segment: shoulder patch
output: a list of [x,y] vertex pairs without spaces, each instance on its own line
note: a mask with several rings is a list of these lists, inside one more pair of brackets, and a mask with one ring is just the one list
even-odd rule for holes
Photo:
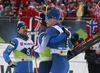
[[11,43],[14,47],[16,44],[16,43],[12,41],[10,41],[10,45]]

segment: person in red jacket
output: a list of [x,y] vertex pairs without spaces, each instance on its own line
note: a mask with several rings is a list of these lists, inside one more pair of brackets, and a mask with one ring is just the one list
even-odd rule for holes
[[76,12],[74,6],[74,5],[75,4],[71,3],[68,10],[65,12],[67,12],[66,16],[69,17],[76,17]]
[[30,2],[30,0],[21,0],[21,2],[24,8],[25,6],[26,8],[26,4]]
[[34,17],[35,15],[35,7],[31,5],[32,6],[29,6],[26,10],[26,15],[24,16],[30,17]]
[[90,15],[90,17],[94,18],[95,16],[95,11],[96,3],[93,3],[92,6],[92,8],[88,8]]
[[21,2],[21,0],[14,0],[16,4],[16,5],[19,9]]
[[26,7],[26,3],[31,1],[29,0],[15,0],[16,6],[19,8],[22,3],[23,7]]
[[15,16],[20,17],[25,16],[25,12],[26,13],[23,8],[24,7],[19,7],[19,9],[16,13]]

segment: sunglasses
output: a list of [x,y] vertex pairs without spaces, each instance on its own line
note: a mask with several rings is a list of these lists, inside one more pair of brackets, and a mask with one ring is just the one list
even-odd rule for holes
[[49,20],[50,18],[45,17],[45,20]]

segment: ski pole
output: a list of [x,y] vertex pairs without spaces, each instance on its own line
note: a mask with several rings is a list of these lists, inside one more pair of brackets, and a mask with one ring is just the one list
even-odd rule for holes
[[37,73],[38,73],[37,62],[36,58],[36,54],[34,50],[33,49],[34,45],[33,44],[32,51],[34,54],[35,60],[36,72]]

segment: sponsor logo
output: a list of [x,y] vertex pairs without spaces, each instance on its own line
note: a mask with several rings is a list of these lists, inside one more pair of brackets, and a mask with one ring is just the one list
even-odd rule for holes
[[12,46],[8,46],[9,50],[10,49],[14,48]]
[[63,52],[64,51],[60,51],[61,55]]
[[20,46],[23,46],[23,42],[20,42]]
[[24,43],[24,45],[34,45],[31,43]]

